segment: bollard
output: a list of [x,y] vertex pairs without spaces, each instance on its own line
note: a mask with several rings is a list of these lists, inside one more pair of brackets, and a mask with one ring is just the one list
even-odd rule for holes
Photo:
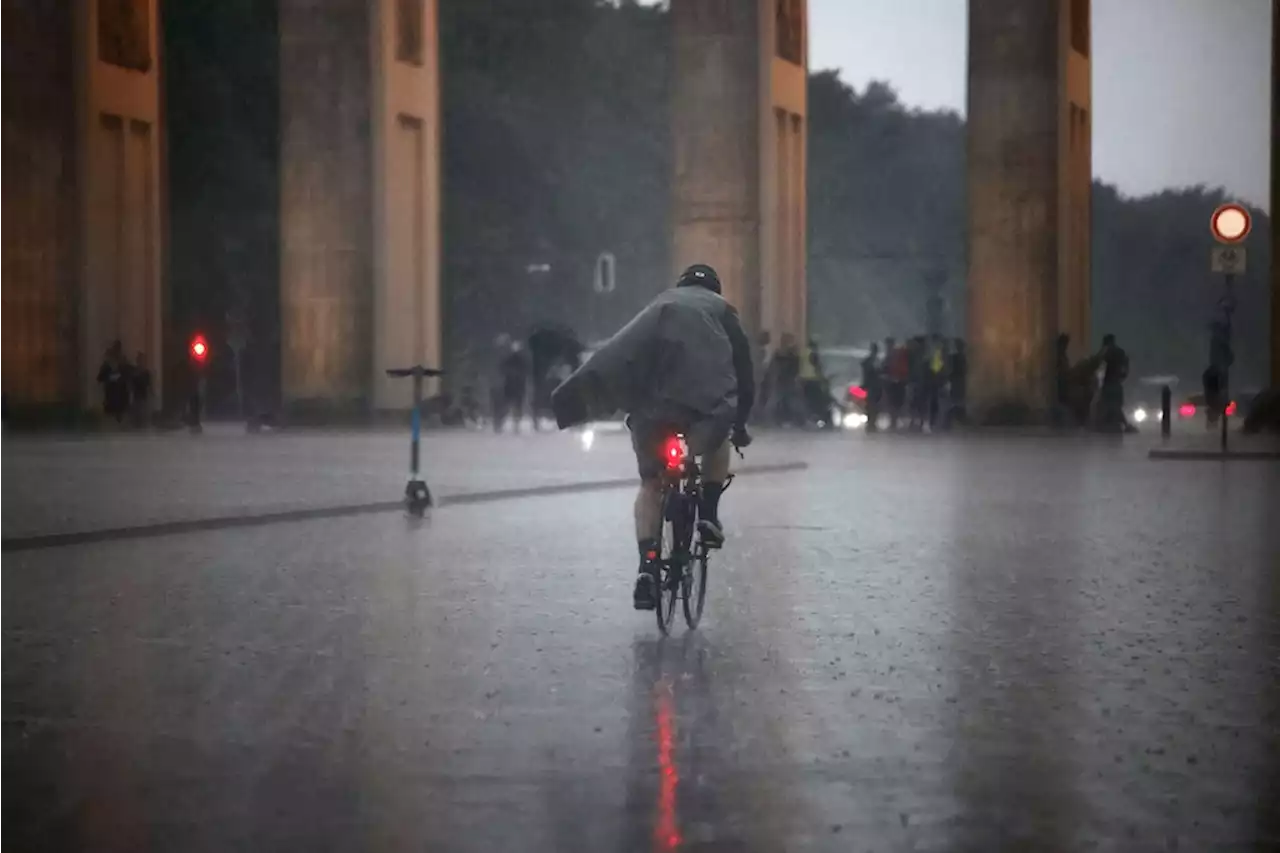
[[1161,436],[1166,439],[1170,437],[1171,431],[1172,414],[1171,410],[1172,394],[1170,386],[1164,385],[1161,392]]

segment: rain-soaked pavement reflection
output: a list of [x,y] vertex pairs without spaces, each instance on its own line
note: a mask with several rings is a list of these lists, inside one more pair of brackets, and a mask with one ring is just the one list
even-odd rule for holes
[[422,525],[386,514],[6,554],[4,613],[5,842],[10,849],[179,850],[1047,850],[1253,850],[1280,846],[1280,478],[1273,467],[1152,465],[1134,448],[1102,442],[813,438],[796,446],[810,471],[741,479],[725,501],[733,540],[713,569],[704,627],[659,640],[651,616],[630,611],[629,494],[608,492],[449,508]]

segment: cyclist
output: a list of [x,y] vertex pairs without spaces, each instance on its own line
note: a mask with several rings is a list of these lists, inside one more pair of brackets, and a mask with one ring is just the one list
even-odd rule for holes
[[680,275],[675,287],[659,295],[553,392],[552,403],[560,429],[626,411],[641,482],[635,505],[635,523],[641,563],[634,591],[634,607],[643,611],[655,607],[661,521],[662,447],[666,439],[678,432],[684,434],[691,453],[703,457],[703,477],[698,529],[707,547],[721,547],[725,539],[717,508],[729,468],[729,441],[742,448],[752,441],[745,427],[755,398],[751,348],[736,311],[721,295],[721,283],[713,267],[696,263]]

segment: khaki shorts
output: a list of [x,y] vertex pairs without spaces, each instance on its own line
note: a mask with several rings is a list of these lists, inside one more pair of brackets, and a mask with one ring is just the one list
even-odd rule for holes
[[651,419],[640,416],[631,416],[628,421],[639,474],[642,479],[654,479],[661,475],[666,465],[663,453],[665,442],[674,435],[683,434],[693,456],[704,456],[719,448],[729,439],[732,429],[732,419],[700,418],[691,422],[678,423],[668,419]]

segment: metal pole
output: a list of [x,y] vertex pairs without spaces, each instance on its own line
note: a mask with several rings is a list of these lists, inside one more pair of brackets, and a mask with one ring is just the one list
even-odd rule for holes
[[411,427],[412,433],[410,463],[411,467],[411,475],[416,476],[419,470],[419,445],[423,376],[421,371],[415,371],[413,375],[413,408],[411,416]]
[[[1228,419],[1227,410],[1230,404],[1230,384],[1229,380],[1230,364],[1223,367],[1221,395],[1221,450],[1224,455],[1228,452]],[[1226,342],[1229,352],[1231,347],[1231,315],[1233,311],[1233,274],[1228,273],[1224,275],[1225,287],[1225,311],[1227,316],[1226,331]]]
[[1171,405],[1172,395],[1170,385],[1163,385],[1161,393],[1161,430],[1162,438],[1169,439],[1171,432]]

